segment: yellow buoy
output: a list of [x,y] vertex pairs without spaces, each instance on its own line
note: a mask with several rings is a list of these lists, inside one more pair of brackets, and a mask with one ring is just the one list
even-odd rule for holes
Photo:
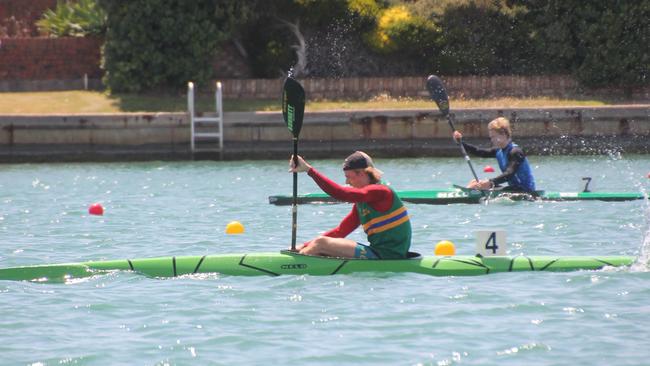
[[449,241],[445,240],[442,240],[437,243],[435,247],[434,254],[438,256],[450,256],[455,255],[455,247],[453,243]]
[[228,223],[225,230],[226,234],[240,234],[244,233],[244,226],[238,221],[233,221],[229,223]]

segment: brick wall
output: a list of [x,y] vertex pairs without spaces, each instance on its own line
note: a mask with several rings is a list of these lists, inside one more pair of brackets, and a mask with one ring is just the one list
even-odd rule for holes
[[[45,80],[64,80],[77,79],[88,73],[89,78],[99,79],[103,76],[103,72],[100,68],[100,48],[103,42],[99,39],[88,37],[75,37],[53,38],[38,37],[34,38],[0,38],[0,80],[24,81]],[[213,66],[216,77],[221,78],[249,78],[252,74],[246,61],[232,44],[225,44],[215,60]]]
[[38,31],[35,22],[41,18],[43,13],[48,9],[56,7],[57,0],[0,0],[0,37],[33,37],[38,36]]
[[0,80],[45,80],[68,79],[80,79],[85,73],[90,78],[100,78],[102,74],[100,68],[100,53],[101,39],[86,37],[46,38],[6,38],[0,40]]

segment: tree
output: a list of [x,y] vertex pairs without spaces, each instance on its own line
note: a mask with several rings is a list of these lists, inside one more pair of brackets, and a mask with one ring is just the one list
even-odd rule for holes
[[596,0],[548,0],[543,2],[531,1],[522,1],[530,10],[529,21],[534,24],[536,31],[534,35],[535,42],[539,47],[538,52],[547,63],[561,70],[566,70],[576,76],[582,85],[591,87],[614,86],[629,88],[646,85],[650,85],[649,75],[650,55],[650,28],[647,23],[650,16],[650,0],[621,0],[604,2]]
[[522,19],[526,12],[525,7],[511,6],[501,1],[467,1],[447,4],[441,14],[435,16],[442,30],[443,46],[441,65],[442,73],[447,74],[462,74],[481,75],[526,74],[539,71],[540,67],[535,55],[535,49],[529,40],[530,28]]
[[105,70],[105,84],[114,91],[125,92],[139,92],[155,90],[177,90],[185,87],[187,81],[192,80],[199,83],[208,82],[213,76],[212,66],[221,42],[228,38],[231,24],[228,20],[236,17],[241,8],[237,6],[237,0],[133,0],[129,1],[111,0],[99,0],[100,6],[106,11],[108,27],[103,55],[103,66]]

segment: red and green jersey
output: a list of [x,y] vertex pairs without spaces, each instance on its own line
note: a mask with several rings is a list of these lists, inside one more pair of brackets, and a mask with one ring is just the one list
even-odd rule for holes
[[411,244],[412,231],[408,211],[392,188],[389,187],[393,193],[393,201],[389,210],[382,212],[375,210],[368,204],[364,202],[360,202],[356,203],[357,212],[361,223],[370,243],[371,248],[383,259],[387,259],[406,258]]
[[327,236],[341,238],[345,237],[356,229],[359,225],[363,225],[372,249],[382,258],[406,258],[411,242],[411,227],[407,211],[393,189],[383,184],[373,184],[360,188],[347,187],[337,184],[312,167],[308,173],[324,192],[342,201],[354,203],[352,210],[336,228],[329,230],[322,235]]

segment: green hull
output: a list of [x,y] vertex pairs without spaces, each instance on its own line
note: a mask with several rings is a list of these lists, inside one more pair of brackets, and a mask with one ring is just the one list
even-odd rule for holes
[[[421,190],[396,191],[399,197],[406,202],[422,204],[439,204],[439,205],[460,203],[467,204],[477,204],[483,202],[487,196],[488,199],[493,199],[501,197],[505,197],[515,200],[530,200],[537,199],[547,201],[624,201],[639,200],[644,198],[643,193],[623,192],[554,192],[538,191],[538,197],[534,198],[530,195],[518,193],[511,193],[500,191],[487,191],[483,192],[476,190],[453,188],[447,189]],[[309,194],[299,195],[297,198],[297,204],[320,203],[335,203],[340,202],[324,193],[311,193]],[[292,196],[276,195],[269,197],[269,203],[277,205],[292,205]]]
[[398,260],[370,260],[331,258],[308,256],[285,251],[272,253],[236,254],[132,259],[18,267],[0,269],[0,280],[57,281],[73,278],[81,278],[118,270],[134,271],[152,277],[172,277],[200,273],[215,273],[246,276],[265,275],[273,276],[286,275],[323,275],[346,274],[361,272],[392,273],[407,272],[438,276],[472,276],[503,272],[535,271],[558,272],[581,270],[596,270],[608,266],[618,267],[631,265],[636,258],[629,256],[604,256],[596,257],[574,256],[568,257],[546,256],[509,256],[497,257],[455,256],[447,257],[429,256]]

